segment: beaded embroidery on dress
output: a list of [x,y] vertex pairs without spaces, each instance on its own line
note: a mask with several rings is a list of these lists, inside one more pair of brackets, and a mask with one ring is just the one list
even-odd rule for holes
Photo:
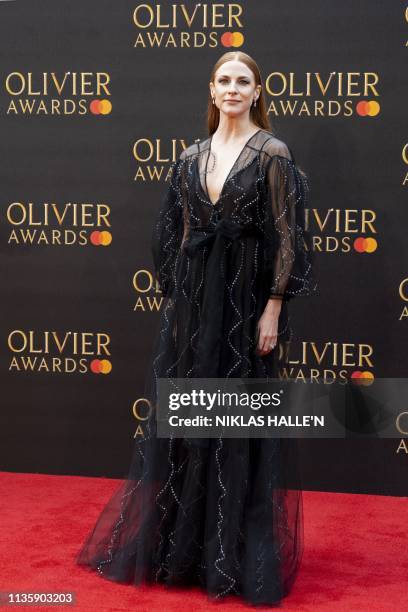
[[[292,335],[288,304],[293,297],[311,295],[316,291],[309,234],[305,230],[305,209],[309,190],[306,176],[298,167],[286,144],[261,128],[245,144],[227,176],[217,202],[211,203],[206,188],[206,174],[211,171],[211,137],[187,147],[173,165],[169,183],[155,219],[152,236],[152,251],[156,277],[164,297],[144,394],[155,407],[157,378],[276,378],[287,361]],[[295,440],[258,438],[157,439],[153,409],[146,423],[146,437],[136,440],[128,475],[108,502],[75,559],[107,579],[130,584],[161,582],[167,585],[198,585],[214,600],[234,593],[253,604],[275,604],[288,594],[299,570],[303,548],[303,524],[302,501]],[[263,358],[256,353],[257,323],[270,296],[283,298],[279,322],[277,347]]]

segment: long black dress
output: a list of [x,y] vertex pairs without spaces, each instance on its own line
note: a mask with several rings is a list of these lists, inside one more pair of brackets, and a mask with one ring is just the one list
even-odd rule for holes
[[[291,336],[287,302],[294,296],[310,295],[314,291],[309,238],[303,223],[308,190],[307,178],[297,166],[286,144],[261,128],[245,144],[230,171],[216,204],[210,202],[206,186],[206,174],[212,170],[211,137],[187,147],[173,165],[169,185],[156,217],[152,247],[157,281],[165,297],[154,347],[150,373],[146,381],[146,395],[155,407],[157,377],[272,378],[279,376],[280,366],[286,362]],[[233,593],[254,604],[275,604],[289,592],[297,574],[303,550],[302,494],[297,478],[296,446],[288,439],[184,439],[156,437],[154,409],[146,424],[146,437],[137,439],[128,475],[107,504],[79,552],[76,562],[96,570],[107,579],[132,584],[160,582],[169,585],[200,585],[212,600]],[[263,358],[255,353],[258,321],[270,296],[283,297],[276,348]]]

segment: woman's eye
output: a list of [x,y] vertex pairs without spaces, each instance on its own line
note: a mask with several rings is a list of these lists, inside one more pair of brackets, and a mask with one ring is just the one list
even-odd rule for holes
[[[240,83],[241,84],[245,85],[248,84],[248,81],[244,80],[241,80]],[[228,82],[228,80],[224,78],[225,79],[220,79],[219,82],[222,83]]]

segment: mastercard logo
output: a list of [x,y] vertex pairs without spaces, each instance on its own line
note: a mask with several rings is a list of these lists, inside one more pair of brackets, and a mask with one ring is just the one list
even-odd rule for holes
[[225,47],[241,47],[244,41],[244,37],[242,33],[240,32],[225,32],[221,37],[221,44]]
[[356,107],[356,111],[359,116],[375,116],[379,114],[380,110],[380,106],[377,101],[373,100],[374,101],[361,101],[357,103]]
[[93,231],[90,235],[90,241],[93,245],[98,246],[108,246],[112,241],[112,234],[108,231]]
[[89,109],[90,107],[90,112],[95,115],[105,115],[110,114],[110,113],[112,109],[112,105],[110,101],[106,99],[102,100],[93,100],[90,104]]
[[360,237],[355,240],[353,244],[355,251],[362,253],[373,253],[377,248],[378,244],[375,238],[370,237],[368,238]]
[[110,361],[105,359],[99,360],[101,359],[95,359],[91,361],[90,365],[90,369],[93,373],[98,374],[106,374],[110,373],[112,369],[112,365]]
[[374,381],[374,376],[372,372],[368,371],[355,371],[351,373],[351,379],[353,383],[364,386],[368,386],[372,384]]

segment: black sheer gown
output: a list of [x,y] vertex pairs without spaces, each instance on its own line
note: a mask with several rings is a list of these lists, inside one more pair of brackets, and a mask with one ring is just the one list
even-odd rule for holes
[[[289,322],[288,301],[295,296],[311,295],[314,289],[309,238],[304,225],[308,185],[306,176],[297,166],[286,144],[261,128],[245,144],[230,171],[217,202],[211,204],[206,187],[206,174],[212,170],[211,137],[187,147],[172,166],[169,185],[155,220],[152,245],[156,276],[164,297],[145,392],[153,408],[156,401],[156,382],[158,377],[181,378],[276,378],[287,360],[292,331]],[[76,562],[97,571],[104,578],[129,584],[161,582],[167,585],[199,585],[212,601],[234,593],[252,604],[276,604],[289,592],[297,575],[303,550],[302,495],[298,477],[295,440],[258,438],[169,439],[157,438],[154,408],[146,424],[146,436],[136,440],[128,475],[107,504],[77,556]],[[256,354],[258,321],[269,297],[282,298],[277,347],[264,357]]]

